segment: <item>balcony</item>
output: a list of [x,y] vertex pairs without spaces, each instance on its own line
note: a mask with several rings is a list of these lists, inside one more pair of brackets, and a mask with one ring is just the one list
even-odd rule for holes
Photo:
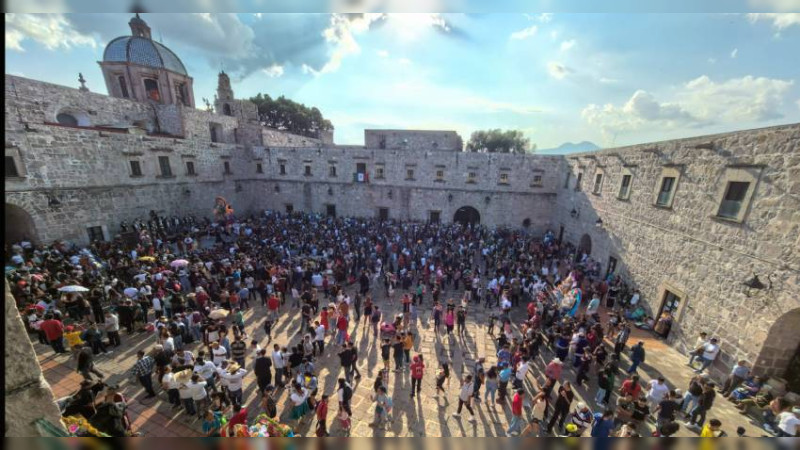
[[356,183],[369,183],[369,174],[365,172],[363,173],[358,173],[358,172],[353,174],[353,182]]

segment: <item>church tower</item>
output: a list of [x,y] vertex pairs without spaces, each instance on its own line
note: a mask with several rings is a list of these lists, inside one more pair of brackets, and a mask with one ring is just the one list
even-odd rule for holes
[[234,94],[231,85],[230,78],[223,70],[218,75],[218,84],[215,102],[215,109],[218,114],[233,116],[235,108]]
[[151,29],[141,17],[140,17],[138,13],[130,20],[129,25],[131,29],[132,36],[143,37],[147,39],[151,39]]

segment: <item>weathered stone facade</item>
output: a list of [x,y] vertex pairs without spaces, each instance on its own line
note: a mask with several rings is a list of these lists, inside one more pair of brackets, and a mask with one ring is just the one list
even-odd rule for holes
[[[800,212],[800,124],[607,150],[573,157],[466,153],[455,150],[460,138],[455,132],[366,130],[364,146],[335,146],[331,139],[319,140],[262,127],[245,101],[227,99],[234,107],[230,116],[179,106],[135,102],[6,75],[6,155],[14,159],[19,177],[6,177],[7,240],[27,235],[45,243],[59,238],[86,244],[89,227],[100,227],[107,239],[118,233],[120,221],[144,217],[150,209],[162,214],[210,216],[215,195],[227,198],[240,216],[265,209],[328,212],[331,205],[338,215],[429,221],[437,212],[441,221],[450,223],[459,207],[475,207],[484,225],[526,226],[535,235],[564,226],[564,238],[579,246],[585,234],[591,241],[591,254],[607,268],[610,256],[642,294],[653,316],[659,312],[666,290],[680,297],[676,323],[668,340],[681,348],[691,345],[700,329],[722,337],[721,370],[740,357],[751,360],[762,372],[779,374],[793,354],[800,338],[782,328],[792,320],[775,320],[800,306],[792,288],[798,287]],[[750,181],[743,212],[733,220],[717,217],[728,181]],[[76,127],[56,124],[54,115],[66,107],[88,121]],[[656,206],[662,178],[670,174],[676,184],[666,207]],[[766,284],[771,274],[773,289],[746,293],[742,284],[755,274]],[[622,176],[631,175],[630,196],[618,200]],[[597,171],[603,174],[598,196],[592,193]],[[582,173],[582,191],[574,190],[577,173]],[[379,137],[389,133],[384,146]]]
[[[675,323],[667,341],[687,351],[702,330],[720,338],[722,352],[716,366],[722,371],[744,358],[754,364],[758,372],[781,376],[800,344],[800,335],[797,331],[800,303],[797,294],[800,266],[800,124],[634,146],[569,156],[570,178],[563,174],[554,214],[554,227],[564,226],[564,238],[578,245],[591,239],[591,255],[602,263],[605,272],[612,257],[617,260],[617,273],[624,273],[641,292],[646,305],[655,318],[659,313],[668,290],[680,298]],[[728,181],[751,180],[738,218],[721,217],[720,205]],[[678,176],[669,206],[657,205],[662,184],[662,176]],[[756,290],[743,286],[755,273],[766,286],[771,279],[772,289]],[[627,196],[622,187],[623,175],[631,175]],[[596,174],[602,173],[601,187],[595,192]],[[577,174],[582,174],[581,190],[576,190]]]
[[5,437],[31,437],[44,435],[35,422],[41,420],[49,421],[51,425],[66,431],[60,419],[60,412],[53,396],[50,386],[43,376],[33,346],[17,309],[6,280],[5,287],[5,324],[4,329],[5,357],[5,390],[4,394],[5,406]]

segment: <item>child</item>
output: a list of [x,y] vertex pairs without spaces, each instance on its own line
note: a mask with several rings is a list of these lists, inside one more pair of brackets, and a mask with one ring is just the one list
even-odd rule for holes
[[328,400],[329,396],[327,394],[323,394],[320,401],[317,403],[315,412],[317,418],[316,437],[324,437],[329,435],[326,428],[326,424],[328,408]]
[[488,319],[488,334],[491,336],[495,335],[494,334],[494,324],[496,319],[495,314],[491,313]]
[[444,393],[445,389],[443,387],[446,380],[449,388],[450,379],[450,375],[449,366],[447,362],[442,362],[441,366],[436,378],[436,395],[438,396],[440,391]]

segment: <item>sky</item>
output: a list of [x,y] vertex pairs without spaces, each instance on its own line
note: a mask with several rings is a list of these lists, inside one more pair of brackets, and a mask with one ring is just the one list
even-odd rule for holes
[[[194,94],[199,106],[203,97],[213,100],[220,67],[230,74],[236,98],[246,98],[261,92],[318,107],[335,125],[335,143],[362,145],[364,128],[431,129],[457,130],[466,140],[474,130],[493,128],[522,130],[539,148],[552,148],[566,142],[589,141],[607,147],[800,122],[800,13],[549,13],[284,14],[274,13],[210,13],[142,14],[153,30],[153,37],[172,49],[183,61],[194,81]],[[81,71],[91,91],[107,93],[98,65],[107,41],[129,33],[130,14],[105,13],[85,14],[55,12],[46,14],[6,13],[6,73],[74,87]]]

